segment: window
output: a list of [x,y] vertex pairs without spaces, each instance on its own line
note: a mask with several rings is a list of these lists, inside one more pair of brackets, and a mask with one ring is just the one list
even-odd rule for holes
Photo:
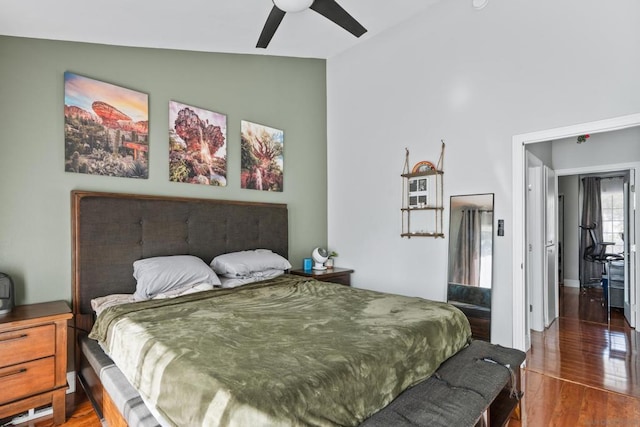
[[481,211],[481,219],[480,254],[481,258],[480,267],[480,273],[479,286],[483,288],[492,288],[492,261],[493,239],[493,211],[483,210],[485,211]]
[[601,197],[602,215],[603,237],[603,242],[613,242],[616,244],[607,248],[607,252],[620,253],[624,253],[624,208],[623,177],[615,177],[613,178],[603,178],[601,182]]

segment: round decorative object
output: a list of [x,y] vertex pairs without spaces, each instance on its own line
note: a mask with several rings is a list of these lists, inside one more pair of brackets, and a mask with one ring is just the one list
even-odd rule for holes
[[313,270],[324,270],[328,269],[324,265],[328,258],[328,251],[323,248],[315,248],[312,252],[312,258],[314,262]]
[[434,170],[436,169],[435,165],[431,162],[427,161],[421,161],[417,163],[416,163],[412,169],[412,173],[417,173],[426,172],[430,170]]
[[272,0],[276,7],[285,12],[300,12],[307,9],[312,5],[314,0]]
[[478,10],[482,9],[488,4],[488,0],[472,0],[472,4],[475,9]]

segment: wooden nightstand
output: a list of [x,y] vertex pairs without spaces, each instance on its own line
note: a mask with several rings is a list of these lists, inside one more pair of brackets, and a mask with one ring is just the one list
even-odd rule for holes
[[0,316],[0,419],[49,404],[53,405],[53,420],[55,425],[65,423],[65,395],[67,387],[66,375],[67,361],[67,321],[73,317],[69,307],[63,300],[45,303],[17,306],[9,313]]
[[345,268],[333,267],[335,268],[329,268],[325,270],[309,270],[297,269],[289,271],[292,274],[302,276],[311,277],[317,280],[336,283],[350,286],[350,277],[354,270]]

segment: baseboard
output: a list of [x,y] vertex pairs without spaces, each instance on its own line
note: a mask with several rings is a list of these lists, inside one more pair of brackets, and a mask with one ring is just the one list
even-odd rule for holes
[[565,278],[563,282],[564,287],[579,288],[580,286],[580,281],[575,279],[567,279]]
[[7,426],[11,425],[15,426],[20,425],[35,425],[32,423],[26,424],[26,423],[37,419],[46,416],[53,415],[53,410],[50,404],[49,406],[43,407],[36,409],[31,409],[17,416],[7,423],[2,426]]
[[74,393],[76,389],[76,378],[75,371],[70,371],[72,372],[67,372],[67,378],[68,388],[66,392],[66,394]]

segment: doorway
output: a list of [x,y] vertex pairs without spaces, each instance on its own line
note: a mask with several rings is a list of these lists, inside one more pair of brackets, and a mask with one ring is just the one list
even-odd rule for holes
[[[569,214],[558,218],[566,228],[568,237],[564,246],[566,250],[563,260],[563,269],[566,274],[566,287],[578,287],[584,292],[589,287],[602,288],[604,307],[607,314],[613,309],[623,310],[625,318],[630,326],[635,328],[636,320],[632,300],[635,289],[631,287],[633,274],[634,249],[628,236],[634,236],[635,223],[633,219],[633,200],[635,185],[635,169],[618,170],[615,166],[602,165],[596,168],[590,167],[558,171],[558,187],[564,194],[570,208]],[[584,206],[585,188],[584,183],[587,179],[598,180],[599,219],[602,241],[607,243],[606,252],[619,258],[604,266],[604,272],[610,275],[590,277],[589,263],[585,261],[580,248],[580,240],[592,242],[586,230],[581,230],[580,226],[590,225],[585,223]],[[596,267],[596,271],[603,271],[602,267]]]
[[[580,289],[582,294],[599,295],[598,299],[603,302],[603,318],[606,323],[612,310],[618,309],[624,312],[624,317],[631,328],[636,326],[635,312],[632,308],[632,298],[636,287],[630,286],[636,281],[632,279],[634,269],[631,268],[635,254],[628,236],[634,236],[633,205],[630,201],[634,198],[631,189],[635,188],[635,169],[618,170],[615,166],[589,167],[556,171],[558,176],[558,189],[563,195],[568,207],[566,213],[558,213],[559,224],[563,224],[566,236],[563,240],[563,257],[561,263],[565,287]],[[592,242],[588,231],[579,228],[586,225],[584,212],[585,184],[586,179],[597,180],[598,184],[597,198],[600,211],[598,215],[602,234],[601,241],[611,243],[606,246],[606,252],[620,258],[604,266],[604,276],[598,273],[603,271],[602,266],[595,266],[596,275],[591,277],[589,266],[594,264],[585,261],[580,245],[581,238],[585,247]]]
[[[565,138],[572,138],[587,134],[591,135],[625,129],[640,127],[640,114],[633,114],[628,116],[537,132],[513,136],[512,164],[513,180],[513,220],[514,226],[513,241],[513,267],[512,271],[513,285],[513,346],[525,351],[530,347],[531,339],[528,323],[528,312],[526,280],[525,276],[527,264],[525,199],[526,160],[525,155],[527,144],[552,141]],[[637,226],[635,232],[630,236],[632,252],[629,257],[631,261],[631,279],[633,283],[630,287],[634,294],[630,299],[630,309],[637,317],[638,301],[637,283],[635,279],[638,275],[638,266],[636,261],[635,242],[639,240]],[[620,169],[633,169],[636,175],[640,169],[640,163],[621,163],[615,166]],[[635,224],[640,224],[638,210],[634,210],[633,219]]]

